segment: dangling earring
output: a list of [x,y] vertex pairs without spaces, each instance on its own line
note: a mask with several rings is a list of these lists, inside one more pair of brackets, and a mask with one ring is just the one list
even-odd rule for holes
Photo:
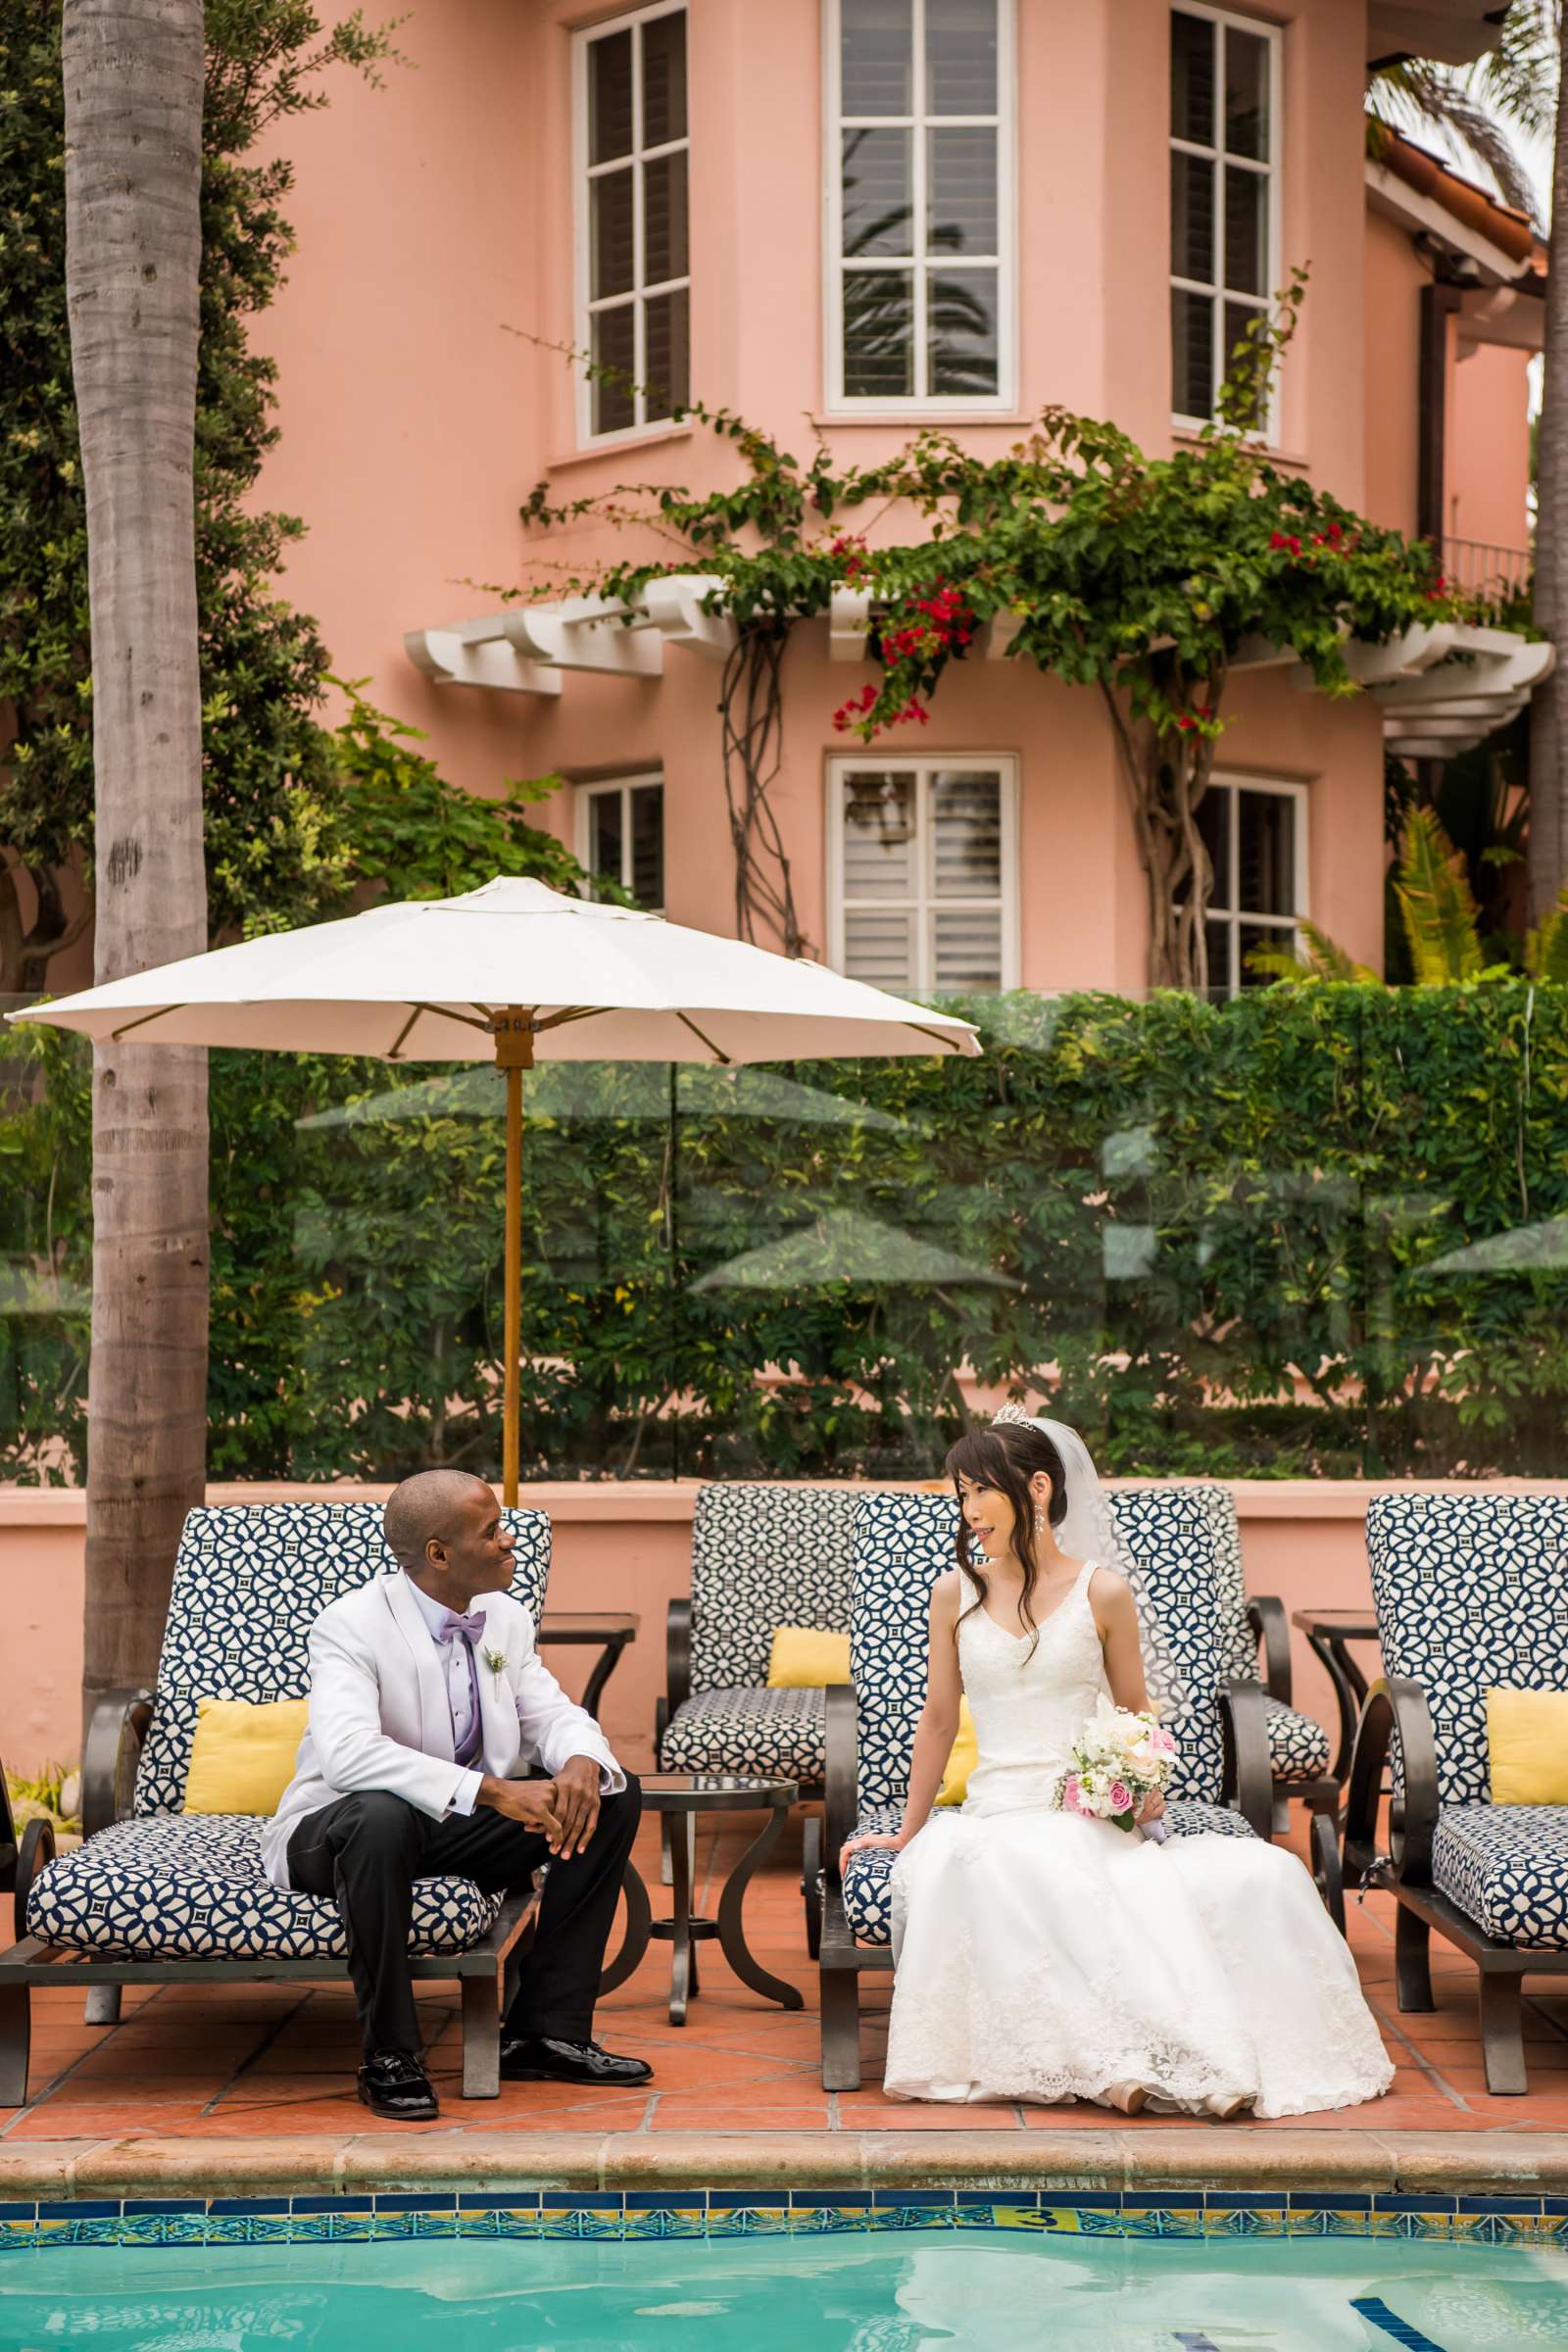
[[1038,1535],[1043,1534],[1049,1523],[1049,1516],[1047,1510],[1037,1502],[1034,1507],[1033,1516],[1034,1531]]

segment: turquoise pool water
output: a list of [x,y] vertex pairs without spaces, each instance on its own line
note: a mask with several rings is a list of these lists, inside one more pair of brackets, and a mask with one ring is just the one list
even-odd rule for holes
[[872,2237],[609,2243],[466,2242],[198,2249],[82,2248],[17,2255],[0,2270],[0,2352],[48,2352],[91,2344],[99,2352],[912,2352],[915,2346],[974,2347],[974,2352],[1505,2352],[1522,2345],[1568,2346],[1568,2263],[1550,2252],[1333,2240],[1174,2244],[1106,2240],[1048,2241],[979,2233],[902,2244]]

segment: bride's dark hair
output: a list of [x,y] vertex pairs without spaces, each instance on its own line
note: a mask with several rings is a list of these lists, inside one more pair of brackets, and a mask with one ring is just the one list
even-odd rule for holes
[[961,1507],[960,1477],[997,1490],[1005,1495],[1013,1510],[1012,1548],[1024,1572],[1018,1611],[1034,1637],[1030,1656],[1039,1636],[1031,1606],[1038,1571],[1034,1535],[1035,1500],[1029,1482],[1043,1472],[1052,1483],[1048,1518],[1053,1529],[1061,1525],[1067,1506],[1065,1469],[1053,1439],[1028,1422],[1002,1422],[967,1434],[951,1448],[944,1463],[960,1503],[956,1539],[956,1561],[977,1589],[978,1598],[960,1613],[960,1620],[989,1597],[989,1581],[983,1567],[977,1565]]

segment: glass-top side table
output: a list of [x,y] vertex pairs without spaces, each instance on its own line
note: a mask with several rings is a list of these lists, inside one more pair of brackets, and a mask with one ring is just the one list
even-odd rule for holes
[[601,1996],[624,1983],[643,1959],[651,1939],[668,1940],[672,1947],[668,2013],[672,2026],[684,2026],[689,2000],[699,1992],[697,1946],[702,1940],[716,1939],[732,1971],[749,1988],[790,2010],[805,2006],[801,1989],[763,1969],[751,1952],[744,1936],[743,1903],[752,1876],[777,1843],[800,1789],[795,1781],[728,1775],[655,1773],[641,1779],[644,1811],[677,1817],[714,1811],[767,1811],[767,1822],[728,1875],[720,1894],[716,1920],[694,1913],[690,1842],[686,1835],[671,1836],[671,1916],[654,1920],[647,1890],[636,1869],[628,1864],[624,1886],[628,1919],[622,1947],[601,1981]]
[[1349,1651],[1349,1643],[1377,1643],[1380,1637],[1375,1615],[1369,1607],[1304,1608],[1293,1610],[1291,1623],[1301,1631],[1333,1683],[1339,1713],[1339,1749],[1332,1771],[1343,1787],[1348,1780],[1356,1728],[1369,1686],[1367,1677]]

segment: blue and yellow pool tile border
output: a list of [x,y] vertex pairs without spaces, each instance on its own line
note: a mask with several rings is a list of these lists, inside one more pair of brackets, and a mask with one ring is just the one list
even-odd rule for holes
[[86,2245],[136,2246],[299,2244],[501,2237],[622,2242],[649,2239],[997,2230],[1043,2235],[1183,2241],[1199,2238],[1303,2237],[1405,2239],[1553,2250],[1568,2255],[1568,2197],[1521,2194],[1460,2195],[1386,2192],[1258,2190],[866,2187],[670,2187],[661,2190],[457,2189],[201,2198],[197,2197],[0,2201],[0,2253]]

